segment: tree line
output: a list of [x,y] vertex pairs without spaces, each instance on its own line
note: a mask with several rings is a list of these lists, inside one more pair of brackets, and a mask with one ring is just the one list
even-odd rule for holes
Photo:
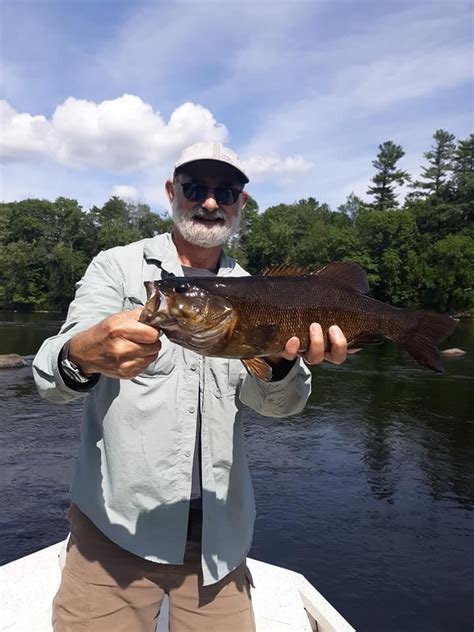
[[[474,307],[473,277],[474,265],[474,134],[461,141],[444,130],[436,130],[431,148],[425,154],[420,177],[417,181],[397,165],[404,154],[403,148],[391,140],[380,144],[373,164],[375,172],[366,190],[372,201],[366,203],[352,193],[336,211],[312,197],[290,204],[279,204],[260,212],[256,201],[251,198],[244,212],[240,234],[228,246],[228,251],[253,274],[279,263],[297,263],[313,269],[335,260],[355,261],[365,269],[369,278],[371,296],[398,306],[423,307],[452,313],[471,311]],[[130,203],[113,196],[100,208],[95,206],[86,213],[75,199],[61,197],[53,201],[32,199],[0,204],[0,308],[5,309],[48,309],[64,311],[74,295],[74,284],[82,275],[92,257],[102,250],[168,231],[172,220],[152,212],[147,204]],[[409,188],[402,205],[399,199],[400,186]]]

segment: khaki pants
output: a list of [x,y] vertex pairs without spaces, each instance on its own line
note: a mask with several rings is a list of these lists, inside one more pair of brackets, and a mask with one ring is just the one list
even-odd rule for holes
[[154,631],[164,593],[169,596],[170,632],[256,632],[251,600],[249,581],[245,562],[216,584],[203,587],[200,567],[200,512],[191,511],[184,565],[157,564],[143,559],[124,550],[108,538],[73,504],[69,511],[71,533],[60,587],[53,603],[53,626],[55,632],[150,632]]

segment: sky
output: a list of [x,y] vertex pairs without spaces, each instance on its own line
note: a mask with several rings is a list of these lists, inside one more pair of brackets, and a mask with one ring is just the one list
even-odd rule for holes
[[456,0],[153,0],[0,0],[0,145],[1,151],[0,200],[11,201],[33,196],[53,200],[60,195],[77,199],[86,211],[94,204],[102,206],[112,194],[149,205],[157,213],[169,210],[163,186],[184,146],[203,140],[220,140],[235,150],[243,161],[251,179],[247,189],[262,209],[278,203],[289,203],[311,196],[335,209],[353,192],[367,200],[366,190],[374,171],[372,164],[380,143],[392,139],[406,151],[398,166],[417,177],[436,129],[445,129],[461,140],[473,132],[473,61],[474,1]]

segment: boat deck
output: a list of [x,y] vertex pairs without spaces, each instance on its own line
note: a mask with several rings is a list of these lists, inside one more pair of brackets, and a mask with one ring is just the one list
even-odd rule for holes
[[[256,560],[249,559],[248,564],[256,587],[251,590],[258,632],[344,632],[356,632],[347,622],[301,574]],[[61,542],[5,565],[0,568],[0,631],[17,632],[51,632],[51,602],[60,582],[60,558],[64,555],[65,543]],[[156,632],[168,632],[168,614],[167,603],[163,604]]]

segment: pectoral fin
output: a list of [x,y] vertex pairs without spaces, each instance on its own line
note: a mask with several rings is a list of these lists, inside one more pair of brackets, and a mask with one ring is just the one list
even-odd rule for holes
[[261,358],[253,358],[251,359],[243,359],[241,360],[247,370],[250,374],[255,376],[264,381],[271,381],[272,377],[272,370],[269,364],[268,364]]

